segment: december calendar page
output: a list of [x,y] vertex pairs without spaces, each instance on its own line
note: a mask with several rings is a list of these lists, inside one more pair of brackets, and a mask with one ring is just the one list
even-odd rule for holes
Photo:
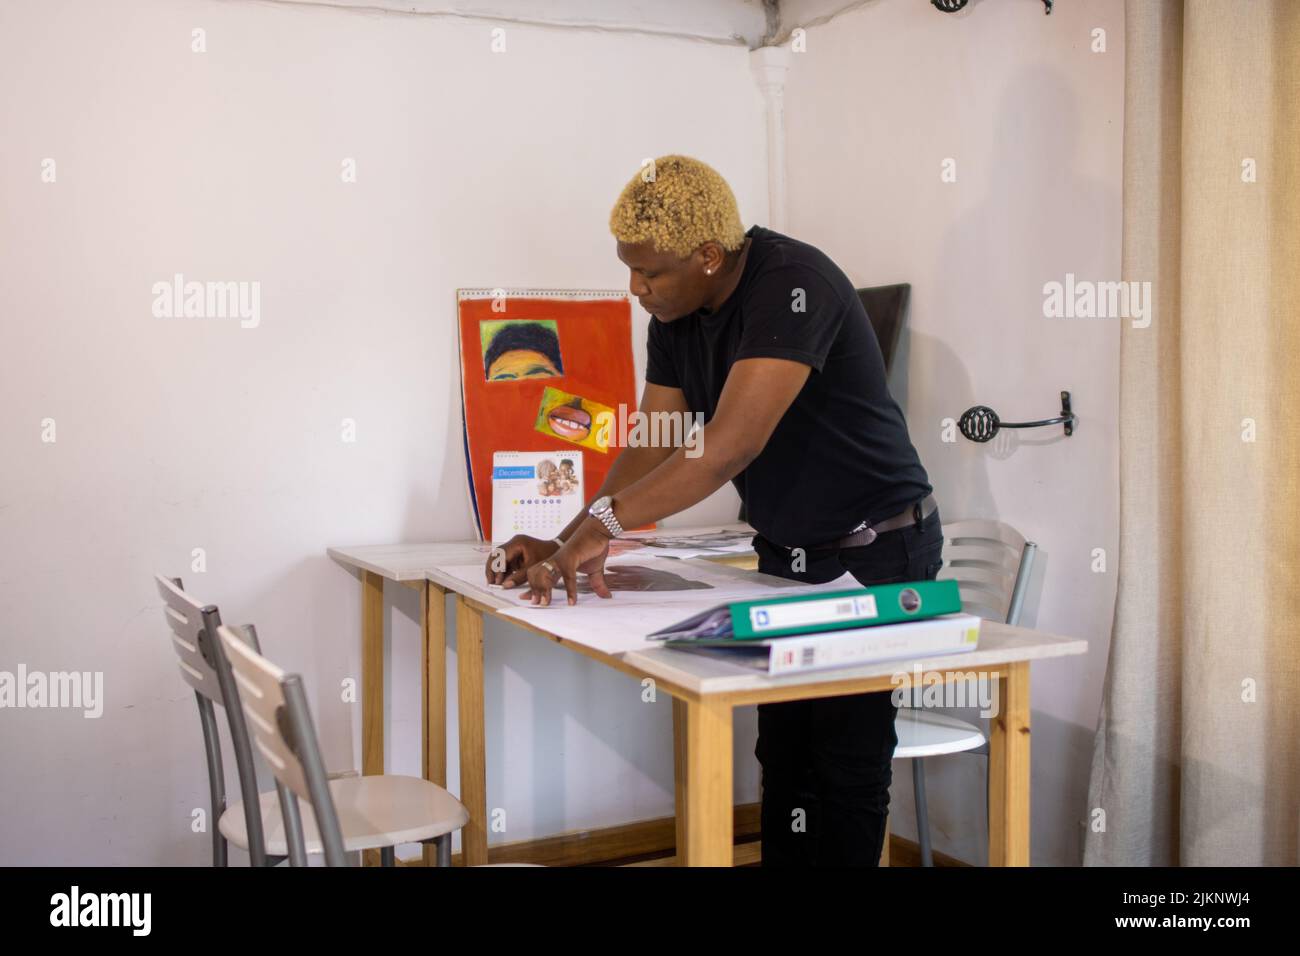
[[503,542],[518,533],[545,539],[556,537],[581,509],[585,501],[582,455],[562,449],[554,451],[532,452],[497,452],[493,455],[492,478],[492,541]]

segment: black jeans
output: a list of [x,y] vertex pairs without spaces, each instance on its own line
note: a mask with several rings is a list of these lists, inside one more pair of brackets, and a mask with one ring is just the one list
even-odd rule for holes
[[[758,705],[759,733],[755,753],[762,767],[762,866],[877,866],[881,854],[891,779],[891,759],[896,745],[895,708],[889,691]],[[761,572],[810,583],[826,583],[848,571],[863,585],[933,579],[940,569],[943,540],[938,507],[920,522],[880,534],[870,545],[845,549],[808,550],[800,563],[796,554],[757,535],[753,538]]]

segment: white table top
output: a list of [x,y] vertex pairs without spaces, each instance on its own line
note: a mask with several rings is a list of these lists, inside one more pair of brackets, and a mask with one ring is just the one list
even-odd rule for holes
[[466,564],[481,560],[484,564],[494,545],[486,542],[465,541],[429,543],[379,545],[328,548],[327,554],[343,565],[363,569],[378,574],[387,579],[399,582],[425,580],[431,571],[440,565]]
[[[701,559],[672,559],[636,552],[608,559],[606,569],[613,596],[607,599],[580,589],[576,605],[569,605],[563,588],[553,590],[550,606],[536,606],[522,599],[528,592],[525,588],[506,590],[486,585],[483,563],[442,567],[429,572],[430,580],[492,609],[500,616],[524,623],[558,639],[613,657],[654,645],[645,635],[704,611],[736,601],[781,597],[793,593],[854,590],[860,585],[847,573],[837,581],[821,585],[809,585]],[[672,577],[686,578],[697,587],[673,587],[663,590],[621,589],[615,577],[629,565],[637,577],[656,576],[668,584]]]
[[[485,562],[494,545],[489,541],[455,541],[405,544],[387,544],[328,548],[327,554],[342,564],[370,571],[390,580],[401,582],[426,579],[430,572],[440,567]],[[659,535],[677,537],[727,530],[753,530],[742,521],[727,524],[682,528],[662,528],[652,531],[632,532],[625,536],[632,539]],[[437,582],[449,586],[446,581]]]
[[[977,650],[958,654],[803,673],[774,678],[746,667],[708,656],[642,642],[650,628],[643,625],[657,614],[647,611],[635,634],[628,633],[611,642],[607,628],[591,628],[593,614],[601,614],[600,599],[584,594],[577,607],[567,607],[562,589],[553,595],[554,608],[534,609],[518,599],[519,592],[489,588],[484,579],[467,571],[468,566],[483,566],[494,545],[489,542],[467,541],[396,545],[379,545],[327,549],[330,556],[345,566],[361,568],[399,582],[425,579],[566,640],[594,648],[650,675],[699,693],[719,693],[890,675],[918,664],[924,670],[967,670],[983,666],[1085,654],[1088,642],[992,621],[983,621]],[[670,622],[727,600],[726,579],[760,582],[778,588],[802,587],[790,581],[697,558],[676,561],[640,551],[625,556],[640,563],[701,565],[716,585],[712,590],[670,592],[674,596],[655,611]],[[699,531],[746,527],[736,524],[705,529],[664,529],[660,532],[680,536]],[[610,601],[635,601],[635,592],[620,592]],[[858,586],[846,576],[840,587]]]
[[661,646],[626,653],[622,658],[625,663],[647,674],[702,694],[730,692],[893,675],[901,671],[910,674],[918,667],[922,672],[953,670],[966,671],[998,664],[1047,659],[1087,653],[1087,640],[1062,637],[994,621],[982,620],[977,650],[954,654],[875,663],[862,666],[813,671],[772,678],[753,669],[701,654]]

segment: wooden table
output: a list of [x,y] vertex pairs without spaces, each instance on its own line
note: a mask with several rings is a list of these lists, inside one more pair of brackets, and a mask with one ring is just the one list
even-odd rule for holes
[[[463,862],[474,866],[488,861],[483,679],[483,616],[492,614],[639,680],[650,678],[673,698],[676,817],[678,862],[687,865],[731,866],[733,845],[732,714],[736,706],[895,689],[894,674],[913,671],[912,662],[894,662],[772,679],[723,661],[662,647],[611,655],[497,612],[517,605],[516,593],[476,588],[440,569],[485,560],[490,546],[476,541],[439,544],[331,548],[329,553],[337,562],[360,571],[362,592],[362,773],[383,773],[383,582],[388,579],[417,589],[421,596],[422,646],[422,770],[425,778],[446,787],[446,595],[451,592],[456,603],[461,800],[471,817],[462,834]],[[992,722],[989,746],[989,864],[1028,865],[1030,818],[1030,661],[1086,653],[1087,642],[985,620],[977,651],[920,661],[925,673],[947,682],[964,679],[974,670],[996,682],[1000,710]]]

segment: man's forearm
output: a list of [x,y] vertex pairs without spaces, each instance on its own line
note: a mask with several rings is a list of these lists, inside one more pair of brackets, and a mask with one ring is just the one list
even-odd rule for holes
[[638,527],[675,514],[703,500],[746,468],[756,455],[732,450],[719,440],[703,455],[689,458],[680,447],[648,474],[627,486],[615,496],[615,516],[624,528]]
[[[600,488],[588,499],[587,504],[603,495],[615,495],[637,482],[657,468],[665,459],[663,448],[649,446],[626,447],[615,459]],[[585,506],[557,536],[565,541],[587,517]],[[640,525],[626,525],[629,529]]]

